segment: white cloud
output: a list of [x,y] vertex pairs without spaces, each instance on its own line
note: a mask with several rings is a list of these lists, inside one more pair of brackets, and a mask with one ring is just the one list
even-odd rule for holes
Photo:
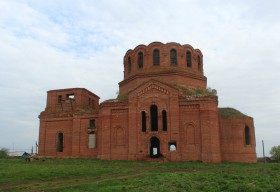
[[3,109],[0,113],[0,147],[5,145],[9,147],[12,142],[25,148],[29,148],[38,137],[38,114],[45,108],[46,90],[73,87],[85,87],[100,96],[102,100],[115,97],[118,89],[118,83],[123,77],[123,56],[128,49],[132,49],[139,44],[148,44],[154,41],[173,42],[190,45],[201,50],[204,55],[204,64],[205,74],[208,78],[208,85],[218,91],[220,106],[232,106],[249,115],[254,116],[258,144],[264,138],[268,142],[268,146],[275,145],[280,134],[278,127],[280,112],[279,103],[280,93],[277,84],[279,80],[280,61],[278,54],[280,43],[280,14],[278,9],[280,2],[273,0],[268,3],[262,0],[248,1],[198,1],[190,0],[158,1],[115,0],[105,1],[87,1],[83,0],[75,1],[64,0],[60,1],[51,0],[47,1],[22,0],[18,1],[2,0],[0,4],[0,67],[1,105]]

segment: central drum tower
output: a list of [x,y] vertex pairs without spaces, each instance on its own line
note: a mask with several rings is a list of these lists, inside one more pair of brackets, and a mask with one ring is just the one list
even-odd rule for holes
[[[169,43],[165,44],[158,42],[153,42],[147,46],[143,45],[139,45],[133,50],[128,50],[124,57],[124,80],[119,83],[119,95],[117,100],[113,100],[101,103],[100,108],[101,120],[103,126],[105,122],[109,123],[104,127],[112,127],[107,131],[102,131],[103,137],[109,137],[114,141],[114,145],[102,144],[104,148],[100,158],[142,160],[152,157],[160,157],[171,161],[200,160],[209,162],[217,162],[221,161],[219,126],[217,102],[217,96],[211,92],[207,92],[206,85],[207,80],[203,73],[203,56],[200,50],[196,49],[189,45],[181,45],[177,43]],[[108,114],[109,119],[104,119],[102,114]],[[198,93],[201,93],[198,98]]]

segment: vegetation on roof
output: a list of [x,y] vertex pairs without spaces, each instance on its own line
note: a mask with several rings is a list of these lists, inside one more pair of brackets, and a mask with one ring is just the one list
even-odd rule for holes
[[102,102],[103,103],[111,103],[118,102],[120,100],[116,99],[109,99]]
[[173,86],[177,88],[182,92],[184,96],[193,96],[200,95],[211,96],[215,96],[217,95],[217,91],[214,89],[212,89],[209,87],[206,89],[199,88],[193,89],[188,88],[180,85],[174,84]]
[[127,100],[128,98],[128,94],[120,94],[118,91],[117,93],[117,97],[114,99],[109,99],[102,102],[103,103],[111,103]]
[[225,107],[227,108],[218,108],[219,115],[226,118],[229,117],[234,117],[238,118],[245,117],[250,117],[237,110],[233,108]]
[[118,94],[117,99],[120,100],[127,100],[128,98],[128,94]]

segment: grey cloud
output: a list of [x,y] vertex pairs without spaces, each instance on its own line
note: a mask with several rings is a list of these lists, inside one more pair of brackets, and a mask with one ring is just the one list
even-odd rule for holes
[[277,85],[280,79],[279,74],[280,67],[278,53],[280,42],[279,34],[280,30],[279,18],[280,14],[276,9],[279,1],[264,2],[260,0],[254,1],[185,1],[181,0],[167,1],[148,1],[144,3],[137,1],[53,1],[33,1],[0,1],[0,65],[1,105],[3,109],[0,113],[0,146],[11,148],[12,144],[26,148],[30,148],[38,138],[38,114],[44,109],[46,100],[46,91],[52,89],[75,87],[85,87],[100,96],[102,100],[116,97],[119,82],[123,77],[123,56],[128,49],[132,49],[139,44],[148,44],[153,41],[186,43],[200,49],[204,55],[204,67],[209,86],[218,90],[220,106],[232,106],[249,115],[254,116],[257,139],[257,149],[261,152],[259,143],[263,139],[268,140],[267,146],[276,145],[280,134],[278,127],[280,114],[279,103],[280,94]]

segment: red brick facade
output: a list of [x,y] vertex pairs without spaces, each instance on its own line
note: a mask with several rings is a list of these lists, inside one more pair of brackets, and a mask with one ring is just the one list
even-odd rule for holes
[[78,88],[55,90],[48,91],[47,102],[47,107],[40,115],[39,150],[39,155],[51,157],[74,157],[97,158],[109,160],[147,160],[151,158],[157,158],[168,161],[192,161],[215,162],[227,161],[238,162],[256,162],[255,139],[253,119],[232,109],[218,109],[218,98],[215,90],[207,89],[207,80],[203,72],[203,56],[200,50],[196,49],[189,45],[182,45],[175,43],[163,44],[159,42],[154,42],[147,46],[139,45],[133,50],[129,50],[124,57],[124,80],[119,83],[119,94],[118,98],[99,103],[99,97],[84,88]]

